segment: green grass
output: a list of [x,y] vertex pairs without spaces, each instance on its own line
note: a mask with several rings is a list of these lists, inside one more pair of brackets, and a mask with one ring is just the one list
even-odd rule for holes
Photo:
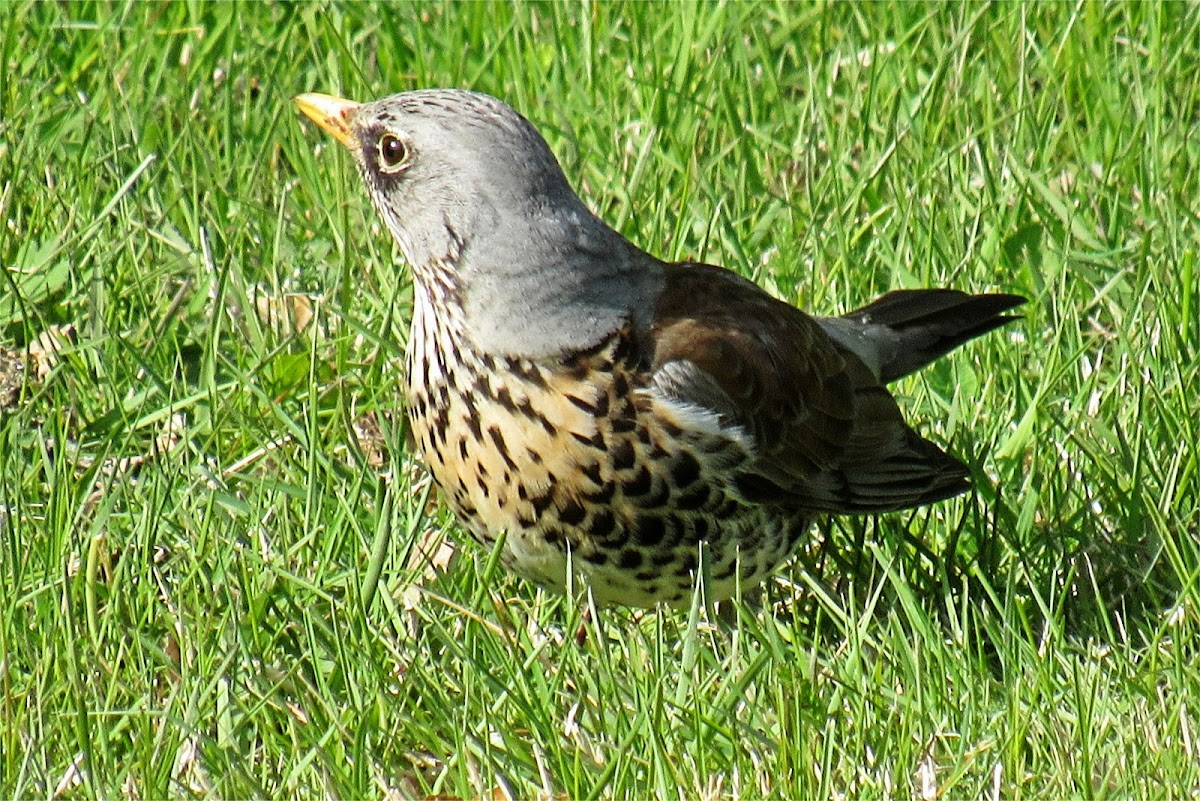
[[[0,747],[0,797],[483,796],[934,798],[1194,798],[1200,791],[1200,366],[1200,15],[1194,5],[556,5],[3,4],[0,8]],[[836,314],[893,287],[936,285],[1026,293],[1025,319],[896,386],[909,418],[972,464],[977,492],[912,514],[824,522],[839,551],[822,570],[785,572],[761,600],[715,622],[705,611],[583,614],[575,599],[549,596],[502,572],[480,547],[437,548],[462,538],[405,447],[398,389],[411,279],[340,149],[299,117],[289,98],[306,90],[369,98],[420,86],[467,86],[504,97],[543,129],[586,202],[633,240],[661,256],[721,262],[808,309]],[[316,315],[300,334],[260,311],[294,292]],[[26,358],[29,346],[58,331],[57,357]]]

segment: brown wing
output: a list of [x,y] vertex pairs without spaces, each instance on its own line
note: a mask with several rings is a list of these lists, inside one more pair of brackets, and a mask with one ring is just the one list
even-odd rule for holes
[[665,282],[650,330],[653,386],[673,400],[702,407],[719,415],[722,426],[739,427],[754,443],[756,457],[736,482],[746,499],[819,511],[884,511],[907,508],[958,494],[967,488],[965,466],[908,427],[890,394],[860,359],[834,342],[813,319],[727,270],[706,265],[678,264],[665,266]]

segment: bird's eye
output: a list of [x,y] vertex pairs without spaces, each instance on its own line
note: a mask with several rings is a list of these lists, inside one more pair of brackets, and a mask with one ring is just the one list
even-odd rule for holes
[[378,146],[381,169],[385,172],[393,173],[398,171],[407,164],[409,152],[405,143],[392,134],[384,134],[378,141]]

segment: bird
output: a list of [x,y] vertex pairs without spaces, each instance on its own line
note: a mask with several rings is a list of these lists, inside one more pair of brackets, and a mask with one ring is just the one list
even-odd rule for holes
[[698,586],[707,601],[721,601],[755,588],[814,540],[814,518],[824,514],[872,514],[914,508],[965,493],[970,486],[967,466],[910,427],[886,385],[925,366],[961,344],[1019,318],[1005,313],[1026,299],[1009,293],[970,294],[945,288],[895,290],[842,317],[812,317],[728,269],[700,263],[664,261],[639,248],[595,215],[576,194],[546,141],[531,122],[498,98],[463,89],[418,89],[363,103],[312,92],[294,98],[300,111],[349,150],[371,201],[412,272],[414,301],[403,376],[410,435],[448,506],[473,539],[495,548],[504,567],[552,591],[585,587],[597,606],[657,607],[689,605]]

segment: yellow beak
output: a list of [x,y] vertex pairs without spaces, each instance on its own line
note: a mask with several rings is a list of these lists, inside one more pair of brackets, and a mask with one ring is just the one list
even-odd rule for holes
[[349,149],[354,150],[359,146],[356,139],[352,137],[350,123],[360,107],[359,103],[329,95],[314,93],[306,93],[295,97],[294,101],[301,111],[319,126]]

